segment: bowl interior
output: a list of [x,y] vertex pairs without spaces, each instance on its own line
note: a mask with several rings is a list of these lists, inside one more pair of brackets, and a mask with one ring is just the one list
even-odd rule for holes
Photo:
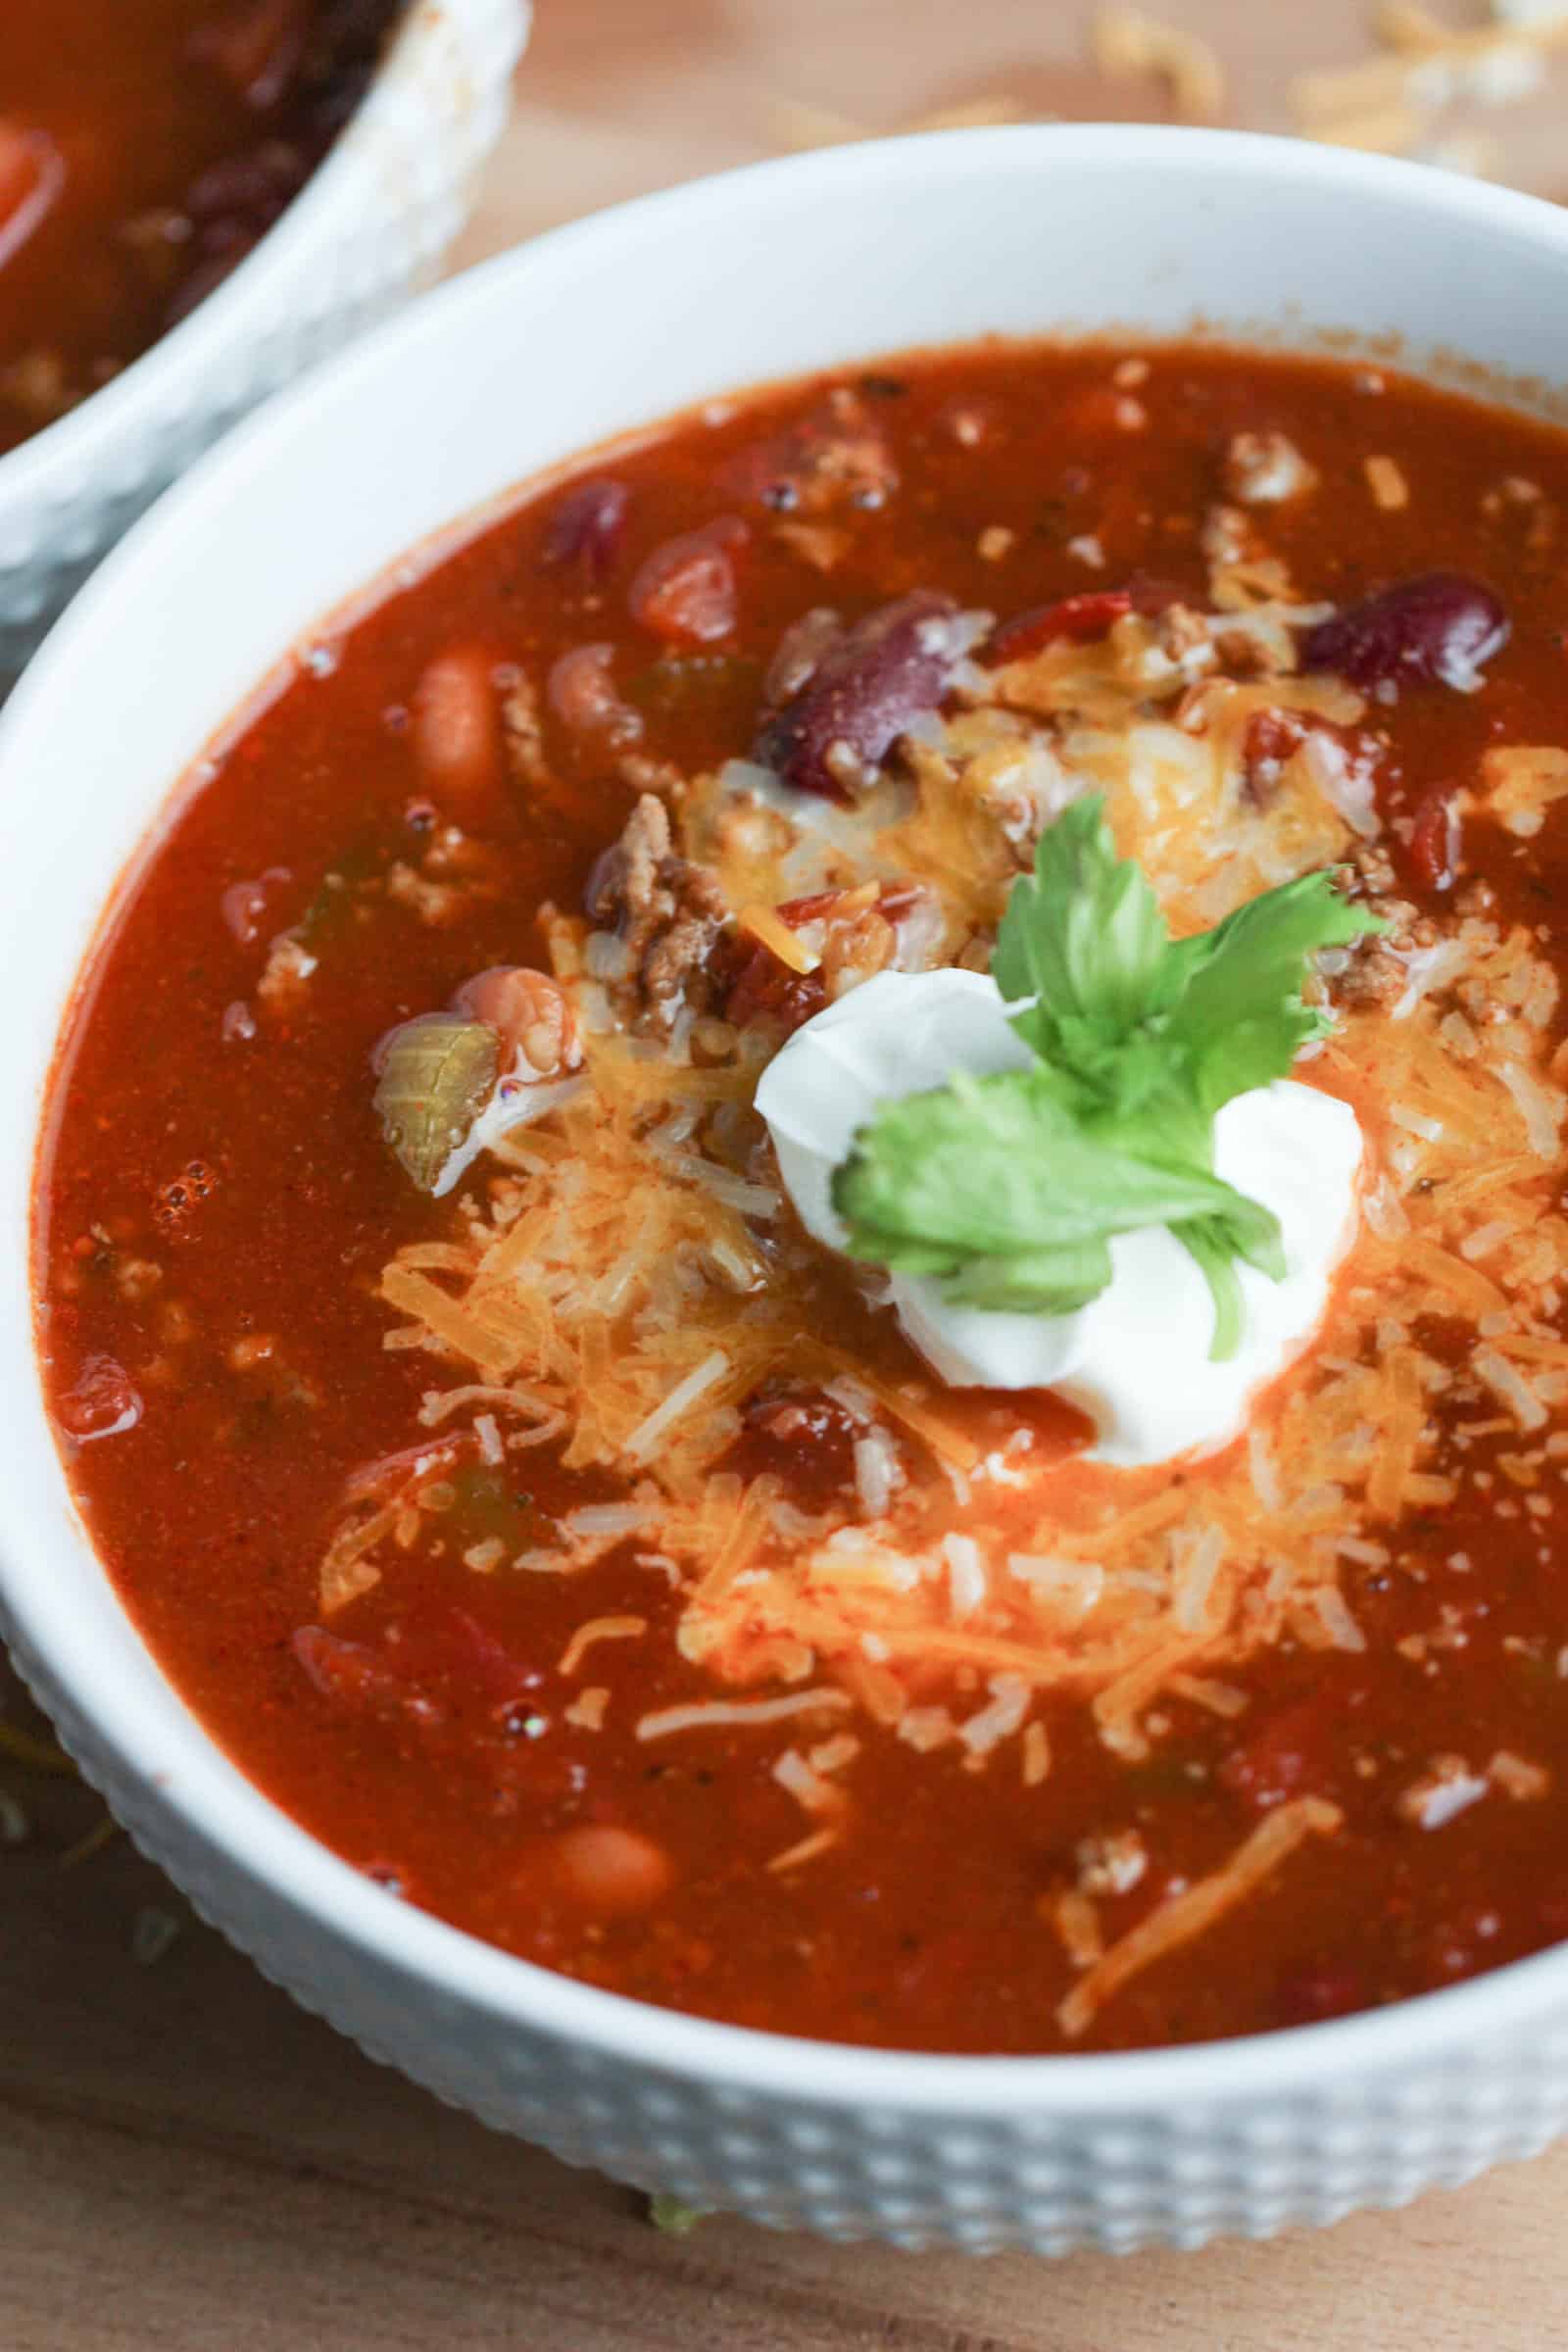
[[[801,2044],[736,2055],[766,2037],[652,2014],[526,1968],[389,1902],[272,1813],[192,1722],[133,1634],[77,1525],[42,1410],[31,1340],[27,1272],[32,1143],[62,1012],[105,904],[174,782],[287,651],[381,575],[413,576],[462,518],[586,446],[737,386],[911,347],[1047,330],[1175,337],[1200,327],[1234,340],[1340,347],[1445,376],[1549,410],[1564,353],[1558,322],[1568,217],[1530,200],[1402,166],[1277,141],[1117,127],[963,133],[868,146],[760,168],[624,208],[479,270],[377,332],[252,421],[170,494],[92,580],[0,716],[0,777],[11,855],[0,865],[0,934],[8,939],[9,1020],[0,1025],[0,1116],[11,1139],[0,1189],[0,1602],[50,1685],[69,1690],[117,1764],[298,1903],[466,1992],[601,2041],[651,2036],[682,2064],[797,2078],[808,2059]],[[822,2050],[809,2061],[823,2094],[873,2082],[888,2098],[927,2096],[987,2067],[1034,2081],[1042,2065],[1084,2086],[1206,2066],[1211,2088],[1259,2066],[1257,2043],[1203,2053],[1021,2062],[891,2059]],[[1548,1957],[1385,2019],[1278,2038],[1357,2048],[1421,2033],[1416,2013],[1501,2019],[1564,1992],[1568,1957]]]

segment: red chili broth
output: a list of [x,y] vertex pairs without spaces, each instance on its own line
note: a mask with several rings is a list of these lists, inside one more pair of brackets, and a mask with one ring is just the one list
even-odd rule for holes
[[[445,1231],[448,1207],[413,1196],[369,1114],[368,1069],[374,1041],[488,964],[544,962],[536,906],[572,906],[632,803],[628,785],[552,717],[547,749],[568,794],[550,808],[497,801],[481,829],[504,891],[447,931],[383,899],[356,916],[323,877],[375,878],[417,838],[428,797],[411,750],[409,703],[426,662],[457,642],[542,679],[572,646],[602,640],[647,723],[643,750],[689,772],[747,750],[765,665],[785,625],[822,601],[854,611],[931,583],[1006,615],[1146,572],[1200,593],[1197,533],[1233,433],[1277,426],[1310,454],[1326,485],[1303,518],[1268,518],[1303,595],[1342,602],[1405,573],[1450,567],[1494,579],[1508,599],[1514,630],[1477,697],[1409,694],[1388,714],[1383,811],[1396,821],[1466,777],[1489,742],[1568,743],[1568,681],[1559,558],[1482,502],[1507,476],[1568,504],[1568,441],[1549,428],[1350,366],[1198,349],[1152,353],[1140,432],[1118,427],[1106,351],[998,346],[852,371],[894,449],[902,487],[858,519],[831,581],[772,530],[752,454],[817,410],[819,385],[770,391],[592,462],[630,492],[624,542],[602,584],[540,561],[558,489],[517,509],[307,661],[183,802],[115,914],[66,1042],[39,1174],[39,1332],[46,1376],[67,1428],[88,1359],[114,1358],[145,1400],[134,1431],[74,1449],[71,1472],[98,1548],[152,1649],[202,1720],[261,1788],[333,1848],[439,1915],[526,1957],[649,2001],[774,2030],[907,2048],[1036,2053],[1063,2047],[1053,2014],[1072,1973],[1040,1905],[1087,1834],[1137,1825],[1154,1860],[1146,1885],[1102,1906],[1109,1934],[1131,1925],[1156,1893],[1218,1867],[1278,1788],[1327,1792],[1348,1818],[1194,1945],[1134,1980],[1099,2018],[1088,2046],[1136,2047],[1253,2032],[1408,1996],[1568,1937],[1568,1707],[1553,1660],[1568,1638],[1563,1507],[1539,1523],[1464,1506],[1402,1527],[1399,1567],[1358,1577],[1364,1655],[1283,1647],[1228,1674],[1251,1702],[1234,1725],[1173,1697],[1151,1759],[1130,1765],[1102,1747],[1081,1706],[1050,1704],[1051,1774],[1026,1790],[1011,1756],[970,1773],[953,1751],[920,1757],[860,1720],[854,1836],[794,1877],[762,1868],[804,1826],[769,1770],[781,1741],[739,1731],[640,1745],[631,1727],[647,1709],[711,1691],[673,1647],[676,1595],[624,1559],[570,1578],[480,1576],[413,1554],[354,1610],[354,1638],[438,1694],[446,1722],[435,1736],[313,1686],[290,1642],[317,1615],[316,1574],[347,1476],[417,1432],[417,1403],[443,1369],[384,1348],[376,1276],[397,1243]],[[669,537],[733,513],[747,519],[736,629],[678,680],[625,603],[638,564]],[[539,1888],[536,1841],[564,1822],[632,1820],[676,1857],[676,1887],[645,1917],[587,1924]],[[1524,1750],[1553,1775],[1544,1802],[1477,1805],[1436,1837],[1414,1834],[1391,1801],[1430,1753]],[[1508,913],[1538,921],[1561,969],[1562,831],[1523,843],[1487,835],[1487,873]],[[305,919],[318,963],[304,1016],[243,1039],[224,1012],[248,1000],[269,937]],[[582,1618],[624,1610],[653,1620],[647,1638],[598,1646],[584,1679],[612,1693],[603,1731],[567,1726],[557,1661]],[[510,1537],[565,1493],[538,1452],[509,1462],[499,1511]],[[1385,513],[1368,497],[1363,459],[1392,455],[1412,486],[1408,508]],[[236,939],[220,908],[236,882],[268,874],[254,939]],[[1442,1614],[1453,1637],[1429,1674],[1392,1650]],[[910,1362],[895,1333],[872,1333],[843,1285],[837,1311],[893,1367]],[[261,1369],[234,1370],[229,1350],[247,1337],[275,1343]],[[144,1298],[118,1286],[127,1259],[164,1269]],[[1002,564],[976,552],[992,524],[1017,534]],[[1088,531],[1102,544],[1100,573],[1067,551]]]

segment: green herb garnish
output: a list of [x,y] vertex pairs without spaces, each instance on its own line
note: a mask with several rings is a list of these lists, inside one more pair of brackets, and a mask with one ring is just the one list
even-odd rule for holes
[[1234,1355],[1243,1332],[1239,1262],[1281,1280],[1286,1270],[1278,1219],[1213,1174],[1213,1116],[1229,1100],[1287,1074],[1303,1047],[1331,1030],[1332,1016],[1301,999],[1310,956],[1386,926],[1339,895],[1325,870],[1263,893],[1206,934],[1174,941],[1143,869],[1115,853],[1099,796],[1075,803],[1040,838],[1034,875],[1014,886],[991,965],[1014,1029],[1036,1057],[1028,1069],[976,1080],[956,1075],[945,1088],[886,1103],[859,1132],[832,1186],[851,1254],[891,1269],[937,1277],[951,1301],[997,1310],[1059,1313],[1087,1304],[1110,1284],[1113,1235],[1163,1223],[1201,1268],[1215,1304],[1212,1359]]

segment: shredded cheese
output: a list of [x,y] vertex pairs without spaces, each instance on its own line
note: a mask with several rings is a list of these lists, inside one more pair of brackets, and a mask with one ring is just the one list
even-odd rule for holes
[[1057,2007],[1057,2020],[1064,2034],[1075,2039],[1086,2031],[1103,2005],[1135,1976],[1170,1952],[1201,1935],[1227,1912],[1252,1894],[1307,1838],[1334,1834],[1344,1819],[1338,1806],[1312,1795],[1289,1801],[1268,1814],[1221,1869],[1167,1899],[1102,1954]]
[[558,1670],[561,1675],[568,1678],[576,1673],[587,1650],[598,1642],[638,1638],[648,1631],[648,1620],[640,1616],[624,1615],[590,1619],[576,1630],[561,1659]]
[[636,1725],[636,1738],[643,1742],[673,1736],[694,1729],[742,1728],[771,1724],[792,1716],[842,1711],[854,1705],[847,1691],[830,1686],[765,1700],[750,1701],[700,1700],[645,1714]]
[[[608,1028],[583,926],[554,917],[549,934],[563,984],[581,993],[585,1089],[493,1154],[450,1234],[399,1251],[381,1278],[395,1348],[424,1347],[440,1374],[419,1414],[488,1461],[534,1444],[558,1446],[563,1467],[618,1479],[634,1499],[580,1509],[508,1566],[485,1543],[461,1555],[476,1573],[581,1573],[631,1540],[676,1590],[675,1650],[710,1693],[642,1717],[644,1741],[855,1709],[921,1750],[950,1749],[980,1772],[1011,1741],[1027,1788],[1050,1773],[1042,1698],[1087,1703],[1102,1741],[1128,1760],[1150,1754],[1167,1695],[1225,1718],[1247,1704],[1228,1672],[1284,1639],[1351,1652],[1363,1643],[1354,1582],[1406,1511],[1452,1501],[1464,1467],[1434,1457],[1449,1369],[1418,1344],[1423,1318],[1464,1317],[1475,1333],[1470,1368],[1497,1402],[1494,1434],[1536,1436],[1553,1414],[1568,1347],[1551,1336],[1568,1273],[1568,1218],[1556,1209],[1568,1052],[1550,1047],[1557,982],[1532,932],[1473,915],[1449,919],[1438,941],[1379,948],[1404,965],[1391,1004],[1352,1001],[1302,1074],[1349,1102],[1370,1145],[1363,1221],[1317,1342],[1257,1411],[1246,1442],[1170,1479],[979,1444],[967,1401],[864,1352],[824,1313],[819,1262],[780,1208],[752,1099],[767,1039],[715,1023],[712,1064],[694,1067],[684,1032],[662,1044]],[[748,934],[798,974],[819,955],[775,910],[808,888],[837,889],[864,912],[889,878],[916,879],[931,900],[924,952],[940,962],[986,942],[1040,825],[1077,792],[1102,790],[1117,846],[1138,857],[1179,934],[1214,923],[1264,889],[1348,856],[1366,823],[1340,743],[1368,711],[1345,681],[1297,669],[1298,633],[1328,611],[1298,603],[1278,558],[1218,538],[1209,550],[1211,612],[1171,622],[1126,612],[1096,643],[1060,638],[966,682],[956,710],[850,810],[793,811],[757,768],[693,778],[678,805],[682,853],[710,863]],[[827,1392],[852,1421],[855,1493],[808,1511],[779,1478],[737,1471],[746,1408],[772,1383]],[[435,1461],[408,1456],[386,1482],[350,1499],[322,1565],[322,1606],[346,1607],[422,1534]],[[1568,753],[1524,745],[1485,754],[1477,806],[1503,821],[1528,817],[1568,787]],[[1248,740],[1265,715],[1298,738],[1261,803],[1249,789]],[[567,1652],[575,1669],[606,1622],[590,1616]],[[1397,498],[1392,460],[1367,471],[1374,496]],[[1528,1494],[1535,1470],[1521,1452],[1501,1474]],[[1219,661],[1229,631],[1247,659]]]
[[738,926],[771,951],[785,968],[799,975],[807,975],[820,968],[821,957],[768,906],[754,903],[742,908],[737,918]]

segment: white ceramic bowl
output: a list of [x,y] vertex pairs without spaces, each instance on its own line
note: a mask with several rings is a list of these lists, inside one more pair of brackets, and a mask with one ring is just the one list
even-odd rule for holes
[[212,296],[115,380],[58,422],[0,459],[0,696],[75,588],[126,526],[185,466],[261,399],[428,282],[470,209],[479,170],[505,122],[513,72],[527,32],[531,0],[417,0],[356,114],[310,183],[257,249]]
[[1494,188],[1324,148],[1200,132],[1091,127],[975,132],[815,155],[696,185],[588,221],[468,275],[379,331],[247,426],[171,494],[91,582],[0,718],[0,788],[10,854],[0,864],[0,936],[10,941],[0,1051],[0,1601],[23,1667],[92,1782],[202,1910],[302,2000],[451,2101],[625,2180],[787,2226],[965,2246],[1189,2243],[1393,2202],[1539,2147],[1568,2122],[1568,1949],[1380,2014],[1201,2049],[1026,2060],[909,2056],[826,2047],[676,2017],[539,1972],[404,1906],[328,1853],[266,1802],[202,1733],[138,1642],[83,1538],[48,1433],[31,1350],[27,1298],[28,1151],[63,1005],[103,904],[176,775],[283,649],[412,544],[581,445],[726,387],[911,345],[1070,323],[1178,333],[1195,317],[1294,341],[1324,325],[1363,342],[1397,335],[1406,362],[1447,369],[1440,349],[1550,384],[1564,371],[1568,214]]

